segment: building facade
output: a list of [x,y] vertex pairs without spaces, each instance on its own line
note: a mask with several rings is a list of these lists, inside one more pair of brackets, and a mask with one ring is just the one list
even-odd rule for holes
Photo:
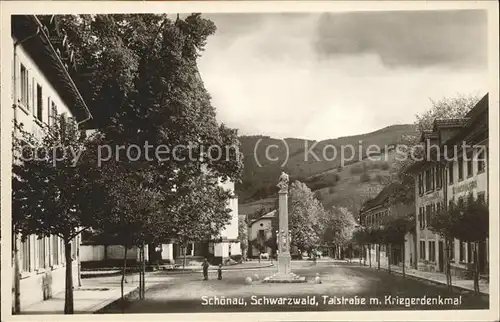
[[[392,183],[382,189],[376,197],[367,201],[360,210],[360,225],[366,228],[382,226],[385,218],[389,216],[412,216],[414,212],[414,204],[410,203],[406,204],[395,199],[394,197],[396,193],[401,186],[397,183]],[[404,245],[391,245],[390,249],[385,245],[373,245],[366,249],[366,258],[370,258],[371,262],[374,263],[380,260],[381,265],[384,266],[388,264],[390,250],[391,254],[390,259],[392,265],[403,265],[404,262],[405,267],[414,267],[416,255],[415,234],[409,232],[405,237]],[[403,251],[402,247],[404,247],[404,261],[403,258]],[[377,251],[379,253],[377,259]]]
[[[59,39],[58,35],[52,27],[43,24],[35,15],[12,16],[12,50],[6,52],[12,52],[10,70],[12,77],[12,88],[11,93],[14,121],[23,125],[23,130],[28,131],[40,138],[44,127],[50,126],[56,117],[62,115],[67,118],[71,118],[80,123],[90,119],[91,115],[72,79],[68,70],[68,63],[71,59],[65,58],[64,49],[62,55],[58,43],[54,43],[54,39]],[[13,236],[13,262],[14,266],[13,287],[13,312],[16,313],[33,304],[51,298],[53,294],[64,291],[65,285],[65,266],[64,245],[62,239],[56,236],[42,237],[31,235],[22,243],[20,236]],[[79,252],[80,236],[76,236],[71,248],[74,284],[77,287],[79,280]]]
[[277,213],[276,209],[272,211],[267,213],[258,218],[252,220],[249,226],[248,234],[249,244],[249,257],[258,257],[260,253],[268,253],[270,256],[272,253],[272,249],[264,243],[268,240],[273,237],[273,220],[275,220]]
[[[416,216],[418,269],[422,270],[444,272],[446,250],[443,238],[429,229],[429,223],[433,215],[448,207],[451,202],[458,204],[464,203],[469,196],[487,201],[488,197],[488,95],[486,94],[471,110],[463,119],[439,119],[434,121],[433,131],[423,132],[421,138],[424,148],[424,159],[413,166],[410,170],[414,175],[415,181],[415,205],[418,216]],[[474,250],[472,244],[455,239],[452,244],[450,258],[452,274],[461,275],[472,269],[474,262]],[[486,274],[488,270],[488,245],[487,240],[479,244],[480,264],[480,271]]]

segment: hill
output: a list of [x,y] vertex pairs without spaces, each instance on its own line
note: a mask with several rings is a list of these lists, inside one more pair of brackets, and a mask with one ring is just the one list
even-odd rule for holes
[[[391,174],[393,156],[386,157],[387,161],[375,161],[367,158],[368,154],[379,151],[383,154],[404,135],[415,134],[416,129],[414,125],[403,124],[390,126],[370,133],[320,141],[306,140],[294,138],[288,138],[281,140],[265,136],[240,136],[241,150],[244,156],[244,173],[242,183],[236,186],[236,191],[240,198],[241,205],[252,204],[252,210],[260,201],[275,197],[277,190],[275,186],[281,171],[287,172],[292,180],[299,180],[305,182],[323,201],[328,206],[337,203],[341,200],[345,203],[359,204],[359,201],[346,201],[365,197],[363,190],[376,191],[378,186],[384,183]],[[361,182],[360,175],[366,173]],[[354,210],[355,206],[348,207]],[[375,181],[381,181],[379,185]]]

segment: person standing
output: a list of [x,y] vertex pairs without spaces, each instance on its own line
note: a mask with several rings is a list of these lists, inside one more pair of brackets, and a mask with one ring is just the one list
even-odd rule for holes
[[222,264],[219,264],[218,271],[218,280],[222,280]]
[[207,258],[205,258],[203,264],[202,264],[204,280],[208,280],[208,272],[209,264]]

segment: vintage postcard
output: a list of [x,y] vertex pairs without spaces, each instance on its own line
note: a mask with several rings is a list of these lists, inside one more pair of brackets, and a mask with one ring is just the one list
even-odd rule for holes
[[499,320],[498,187],[498,104],[498,3],[490,1],[413,1],[409,2],[275,1],[93,1],[1,2],[1,89],[2,321],[75,320],[240,320],[489,321]]

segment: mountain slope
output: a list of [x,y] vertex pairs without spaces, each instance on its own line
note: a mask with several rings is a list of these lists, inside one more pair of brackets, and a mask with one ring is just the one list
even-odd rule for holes
[[361,163],[368,153],[376,150],[385,151],[387,147],[397,143],[403,135],[415,134],[416,129],[414,125],[402,124],[404,125],[394,125],[369,133],[320,141],[307,140],[292,138],[281,140],[265,136],[240,136],[241,150],[244,156],[244,173],[242,183],[237,185],[236,190],[242,203],[246,203],[272,197],[277,191],[276,184],[281,171],[287,172],[293,180],[299,180],[307,183],[313,191],[320,190],[341,184],[346,177],[337,175],[334,170],[338,170],[342,173],[351,173],[345,170],[352,165]]

